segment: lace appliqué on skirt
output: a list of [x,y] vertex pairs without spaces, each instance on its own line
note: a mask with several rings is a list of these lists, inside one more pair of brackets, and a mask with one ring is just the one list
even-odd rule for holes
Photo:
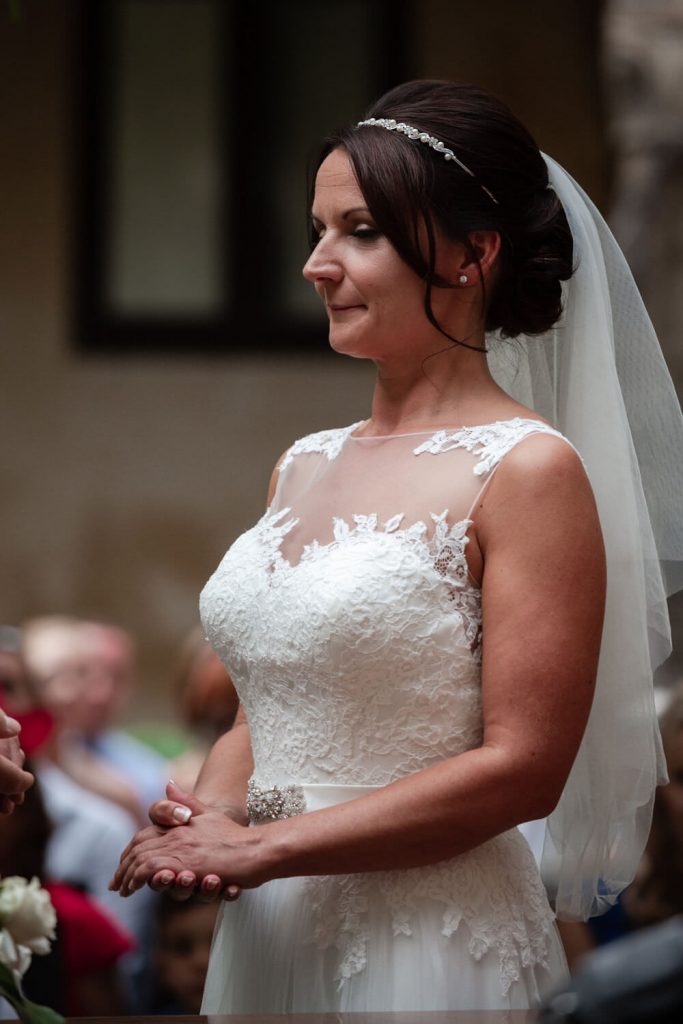
[[[550,936],[554,918],[532,854],[520,833],[513,829],[456,858],[429,867],[365,874],[313,877],[307,880],[315,921],[314,932],[308,939],[321,948],[336,948],[338,952],[336,979],[340,987],[367,966],[369,932],[367,919],[371,899],[384,901],[394,935],[412,937],[415,916],[428,904],[439,907],[442,935],[447,938],[464,926],[469,932],[468,950],[476,961],[489,954],[497,957],[501,992],[504,997],[526,967],[548,966]],[[526,896],[522,904],[519,899],[520,887]]]

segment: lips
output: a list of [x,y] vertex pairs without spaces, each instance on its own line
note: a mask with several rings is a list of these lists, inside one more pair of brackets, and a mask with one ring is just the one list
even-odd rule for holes
[[328,309],[333,312],[342,312],[354,309],[359,309],[366,308],[361,304],[344,305],[336,304],[327,304]]

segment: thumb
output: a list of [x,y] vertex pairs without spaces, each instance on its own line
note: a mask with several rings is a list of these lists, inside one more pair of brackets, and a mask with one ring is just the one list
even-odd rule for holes
[[207,806],[194,795],[184,790],[171,780],[166,787],[166,798],[153,803],[149,810],[149,817],[153,824],[167,828],[188,823],[190,819],[205,812]]
[[193,794],[179,786],[174,780],[169,780],[166,787],[166,796],[168,801],[181,805],[186,808],[189,808],[193,816],[201,814],[206,811],[206,805],[197,797]]

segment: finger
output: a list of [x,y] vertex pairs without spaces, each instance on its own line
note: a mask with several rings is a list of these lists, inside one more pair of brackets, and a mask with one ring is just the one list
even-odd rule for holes
[[196,895],[199,902],[208,903],[214,902],[221,897],[221,889],[222,883],[220,877],[214,874],[208,874],[201,881]]
[[190,808],[194,816],[205,812],[207,806],[196,795],[185,790],[172,780],[169,780],[166,789],[166,796],[168,800],[177,804]]
[[169,780],[166,789],[166,798],[153,803],[149,809],[149,817],[153,823],[165,827],[174,827],[180,825],[187,824],[191,817],[205,812],[207,806],[195,796],[179,787],[173,780]]
[[15,762],[1,755],[0,756],[0,763],[3,795],[16,795],[26,792],[34,783],[34,776],[29,772],[24,770]]
[[136,833],[121,854],[119,864],[109,884],[109,889],[113,891],[121,888],[121,883],[126,870],[133,856],[142,848],[144,844],[150,841],[156,842],[164,834],[166,830],[150,826]]
[[0,752],[13,764],[18,768],[22,767],[25,760],[25,753],[21,748],[18,736],[16,735],[1,741],[2,747]]
[[225,901],[233,901],[237,900],[240,896],[242,891],[240,886],[234,884],[230,884],[224,889],[223,897]]
[[21,729],[21,725],[17,720],[1,711],[0,712],[0,738],[10,738],[18,735]]
[[108,885],[109,891],[121,891],[123,887],[124,879],[130,867],[135,854],[135,847],[137,835],[121,854],[119,863]]
[[[123,877],[119,891],[121,897],[129,897],[150,882],[158,874],[168,871],[175,876],[182,871],[182,865],[171,855],[166,855],[157,849],[153,851],[137,855],[132,858]],[[190,886],[190,894],[194,883],[194,875],[193,875]],[[185,889],[187,883],[182,887]]]
[[176,879],[176,884],[169,890],[169,894],[172,899],[177,902],[183,902],[188,900],[193,896],[197,882],[196,875],[192,872],[185,870],[179,873]]
[[160,800],[151,805],[148,812],[149,817],[153,824],[167,828],[174,827],[188,823],[193,813],[191,807],[176,802],[172,800]]
[[9,797],[2,795],[0,798],[0,814],[7,815],[11,814],[15,807],[14,801]]
[[121,855],[119,864],[117,867],[108,887],[111,891],[119,891],[123,896],[127,887],[128,878],[133,868],[138,864],[138,855],[143,845],[138,833]]
[[176,879],[176,874],[168,869],[165,869],[160,872],[157,872],[150,880],[148,884],[154,891],[162,893],[168,892]]

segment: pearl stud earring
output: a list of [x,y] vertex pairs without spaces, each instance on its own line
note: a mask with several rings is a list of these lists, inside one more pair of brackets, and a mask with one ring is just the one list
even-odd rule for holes
[[468,283],[468,278],[466,274],[461,274],[459,277],[459,283],[464,284]]

